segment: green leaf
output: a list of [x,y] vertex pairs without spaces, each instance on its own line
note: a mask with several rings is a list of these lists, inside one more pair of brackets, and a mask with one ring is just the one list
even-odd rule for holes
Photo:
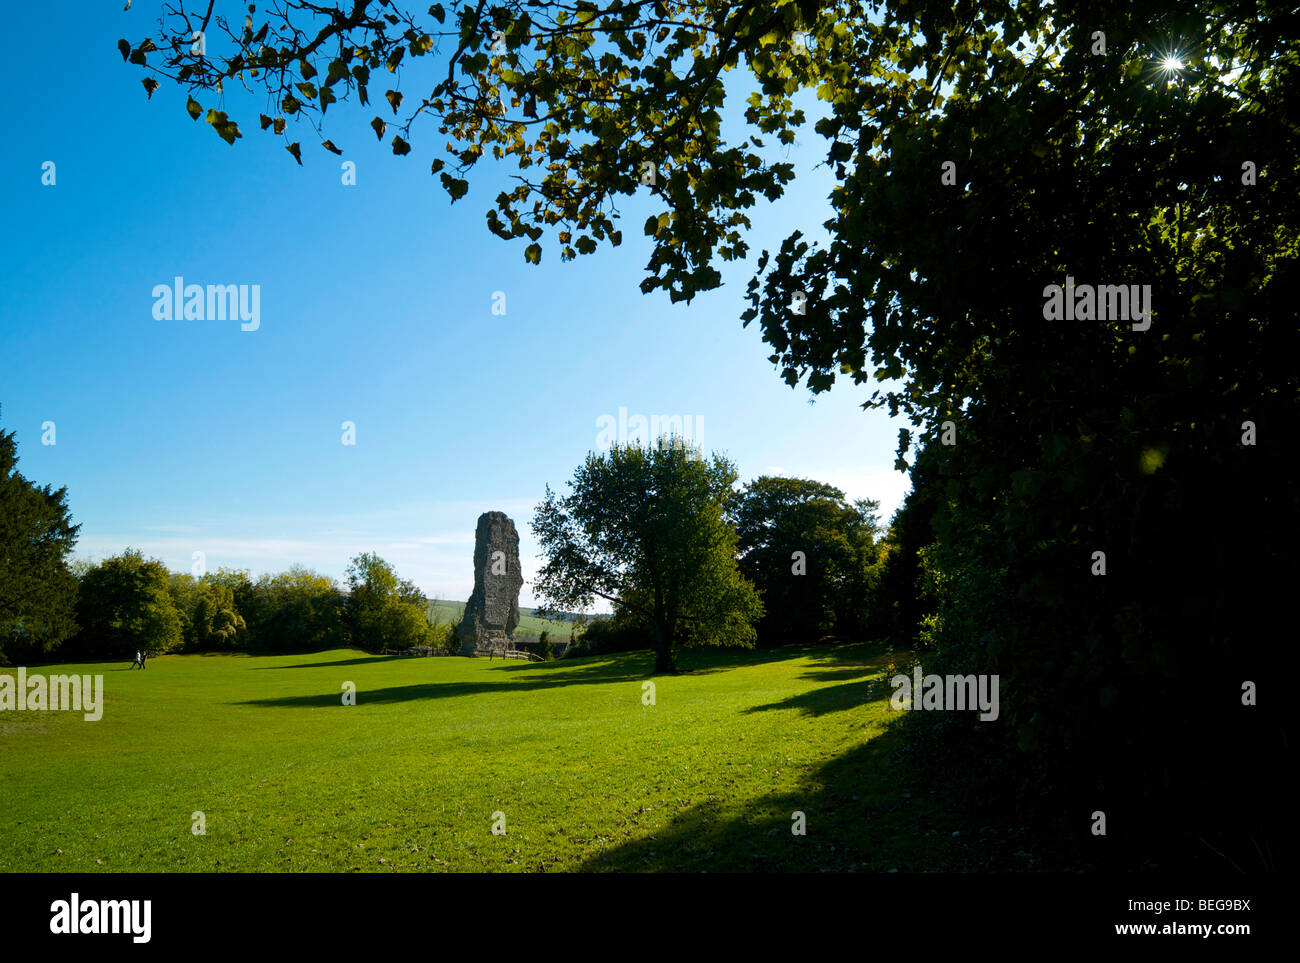
[[453,203],[468,192],[468,183],[466,180],[453,177],[444,171],[440,175],[441,182],[451,197]]
[[298,142],[294,142],[286,147],[286,150],[290,152],[300,166],[302,166],[300,146]]
[[126,62],[131,52],[131,47],[128,41],[124,39],[119,39],[117,46],[124,62]]
[[262,113],[259,117],[260,126],[263,131],[272,125],[272,118]]
[[242,136],[235,122],[229,120],[226,112],[209,109],[207,113],[206,120],[227,143],[233,145],[235,139]]
[[154,78],[143,78],[142,83],[147,93],[148,99],[151,99],[153,93],[160,85]]
[[202,111],[201,105],[191,97],[188,97],[186,108],[192,119],[197,119]]
[[386,122],[381,119],[383,118],[376,116],[372,121],[370,126],[374,129],[378,140],[381,140],[386,130]]
[[445,11],[443,5],[440,3],[436,3],[428,8],[428,13],[440,23],[444,23],[445,17]]
[[399,91],[393,90],[388,90],[385,95],[395,115],[403,99],[403,95]]
[[392,141],[392,150],[393,154],[401,156],[410,152],[410,147],[408,143],[402,139],[400,135],[395,135]]
[[300,60],[300,71],[304,80],[308,80],[317,75],[317,69],[304,58]]
[[324,85],[328,86],[348,76],[348,70],[342,59],[336,58],[330,62],[327,72],[327,76]]
[[524,255],[526,260],[534,264],[539,264],[541,255],[541,246],[537,243],[531,243],[525,250]]
[[341,155],[343,152],[334,145],[331,140],[325,140],[321,146],[337,155]]

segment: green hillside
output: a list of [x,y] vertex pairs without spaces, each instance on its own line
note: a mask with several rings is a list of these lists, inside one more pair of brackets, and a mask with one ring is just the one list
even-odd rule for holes
[[[572,620],[548,620],[537,617],[535,609],[520,606],[520,623],[516,632],[538,634],[544,630],[549,630],[553,640],[557,642],[568,639],[572,624]],[[463,614],[466,603],[446,600],[431,600],[427,607],[431,617],[435,617],[443,624],[460,618]]]

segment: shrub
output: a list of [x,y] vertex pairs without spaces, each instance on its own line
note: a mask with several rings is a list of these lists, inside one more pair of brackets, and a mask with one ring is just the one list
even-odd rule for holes
[[459,637],[459,629],[461,622],[461,618],[456,618],[447,627],[447,631],[443,641],[443,647],[448,655],[459,655],[461,651],[461,645]]

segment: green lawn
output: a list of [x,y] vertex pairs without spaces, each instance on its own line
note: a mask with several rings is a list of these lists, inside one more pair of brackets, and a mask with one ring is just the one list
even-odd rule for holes
[[[762,653],[687,651],[681,659],[686,675],[655,678],[657,705],[642,706],[642,686],[652,657],[646,652],[545,663],[374,656],[352,650],[292,656],[170,656],[153,659],[142,673],[121,664],[34,668],[31,672],[104,672],[105,711],[98,723],[73,712],[0,712],[0,871],[158,871],[811,870],[914,871],[964,868],[970,864],[947,807],[936,797],[911,798],[894,759],[886,668],[902,656],[859,646]],[[807,836],[791,835],[791,813],[806,813]],[[357,685],[357,706],[340,704],[344,680]],[[206,837],[190,832],[195,810],[206,814]],[[504,812],[506,835],[491,833],[494,812]]]

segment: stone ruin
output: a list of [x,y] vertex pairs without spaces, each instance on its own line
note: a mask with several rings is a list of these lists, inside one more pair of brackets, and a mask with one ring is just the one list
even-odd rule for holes
[[492,511],[481,514],[477,523],[474,556],[474,587],[459,627],[462,656],[483,655],[507,647],[519,622],[518,596],[523,583],[518,551],[519,539],[514,522],[502,512]]

